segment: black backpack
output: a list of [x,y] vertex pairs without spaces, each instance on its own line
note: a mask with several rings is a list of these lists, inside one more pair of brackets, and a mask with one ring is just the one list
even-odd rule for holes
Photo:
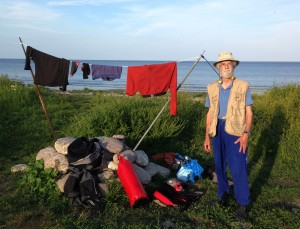
[[66,196],[70,199],[70,204],[74,206],[83,206],[87,208],[94,208],[99,210],[103,210],[104,206],[103,196],[102,195],[98,184],[100,181],[97,175],[104,169],[101,168],[102,156],[101,150],[98,139],[94,139],[90,140],[84,136],[73,141],[68,147],[69,175],[64,187],[64,192]]

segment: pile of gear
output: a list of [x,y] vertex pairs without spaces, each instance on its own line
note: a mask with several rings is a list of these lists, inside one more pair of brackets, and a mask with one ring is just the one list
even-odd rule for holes
[[[104,210],[104,198],[108,192],[107,180],[115,179],[120,181],[128,198],[131,207],[138,207],[147,203],[152,200],[162,206],[182,206],[187,207],[199,198],[202,192],[191,190],[187,183],[192,183],[201,178],[202,173],[205,172],[196,160],[178,153],[160,153],[151,156],[152,161],[150,161],[148,155],[142,150],[132,151],[125,143],[125,137],[122,135],[115,135],[112,137],[107,137],[103,136],[90,139],[86,137],[74,138],[69,137],[57,139],[54,147],[48,147],[39,151],[36,157],[36,160],[44,159],[44,168],[51,168],[56,169],[63,173],[62,178],[56,182],[59,188],[69,199],[72,206],[83,206],[87,208],[94,208],[100,210]],[[155,189],[150,192],[145,190],[145,186],[151,182],[153,176],[158,175],[165,180],[160,186],[155,186]],[[159,163],[151,162],[155,161]]]
[[204,170],[197,161],[198,160],[193,159],[188,156],[184,156],[178,153],[169,152],[167,153],[161,153],[152,155],[152,159],[158,160],[162,161],[176,173],[176,179],[175,177],[167,179],[153,194],[154,202],[162,206],[171,206],[175,207],[179,206],[184,207],[181,209],[186,209],[204,193],[199,190],[193,190],[188,184],[194,183],[194,182],[202,177]]

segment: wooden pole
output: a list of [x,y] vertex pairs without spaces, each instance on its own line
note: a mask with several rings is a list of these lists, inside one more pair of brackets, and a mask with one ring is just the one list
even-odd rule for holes
[[[51,135],[53,136],[55,140],[57,139],[53,129],[51,121],[47,111],[47,109],[42,96],[40,91],[38,85],[34,84],[36,90],[42,106],[44,112],[49,125],[51,131]],[[25,56],[26,58],[26,54],[24,46],[21,38],[19,37],[20,42]],[[30,71],[32,76],[33,82],[35,77],[33,72],[31,68],[30,67]]]
[[[133,151],[135,151],[140,144],[144,138],[148,133],[154,124],[166,107],[170,101],[171,99],[169,98],[168,100],[162,108],[156,117],[151,124],[142,137],[134,148]],[[177,88],[177,92],[178,91],[190,74],[193,70],[194,68],[200,60],[203,55],[205,51],[203,51],[203,52],[198,58],[193,65],[185,77],[178,86]]]

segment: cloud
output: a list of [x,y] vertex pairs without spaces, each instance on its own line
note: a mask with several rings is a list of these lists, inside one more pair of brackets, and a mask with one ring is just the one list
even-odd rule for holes
[[129,2],[133,2],[138,0],[63,0],[61,1],[50,1],[49,0],[48,5],[55,6],[76,6],[89,5],[98,6],[108,4],[122,3]]
[[[32,0],[0,0],[0,27],[4,32],[1,38],[12,36],[16,33],[24,33],[24,37],[30,37],[38,41],[43,37],[47,36],[49,47],[51,43],[62,44],[61,52],[70,53],[69,41],[79,44],[86,43],[80,54],[88,57],[98,56],[94,47],[101,46],[102,50],[107,50],[103,55],[112,57],[121,54],[127,58],[139,56],[148,59],[150,54],[154,58],[182,57],[187,58],[206,49],[208,55],[212,54],[213,59],[221,50],[231,50],[242,58],[249,58],[251,52],[251,59],[262,58],[260,50],[264,50],[264,55],[274,57],[271,53],[280,47],[281,53],[285,50],[293,51],[298,46],[296,39],[299,35],[298,29],[300,22],[299,14],[300,8],[300,2],[295,0],[268,0],[262,1],[255,0],[251,1],[213,0],[208,1],[190,0],[181,1],[137,0],[52,0],[45,1]],[[114,48],[118,51],[113,53]]]
[[0,6],[0,26],[3,28],[10,28],[9,34],[13,34],[14,32],[18,33],[23,30],[30,35],[35,32],[53,34],[58,34],[66,33],[65,29],[60,30],[59,27],[62,23],[61,19],[64,14],[50,7],[46,7],[38,1],[36,4],[34,1],[1,1]]
[[61,14],[54,10],[45,7],[41,5],[35,4],[28,2],[20,1],[14,2],[16,1],[10,1],[6,2],[1,2],[0,5],[0,18],[16,21],[20,20],[23,21],[30,21],[34,23],[49,21],[52,21],[58,19],[61,15]]

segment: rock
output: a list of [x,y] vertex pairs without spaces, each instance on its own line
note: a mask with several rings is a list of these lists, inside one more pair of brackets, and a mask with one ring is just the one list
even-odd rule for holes
[[109,152],[112,153],[117,154],[115,153],[120,153],[124,150],[125,146],[123,142],[118,139],[114,138],[104,137],[101,142],[99,138],[98,138],[100,142],[100,146]]
[[108,184],[104,183],[99,183],[99,185],[101,196],[105,197],[109,193]]
[[217,184],[218,182],[218,180],[216,172],[211,173],[213,174],[213,177],[212,182]]
[[119,159],[118,158],[119,154],[114,154],[113,157],[113,161],[115,164],[119,164]]
[[14,173],[19,172],[23,172],[27,171],[28,167],[28,165],[24,164],[18,164],[12,167],[11,168],[11,172]]
[[156,175],[157,174],[161,175],[163,177],[168,177],[170,175],[170,171],[169,169],[154,163],[150,162],[149,163],[145,168],[146,171],[152,176]]
[[100,141],[98,142],[102,142],[105,138],[108,138],[105,136],[97,136],[99,137],[94,137]]
[[[213,177],[212,182],[216,184],[218,183],[218,180],[216,172],[213,172]],[[228,179],[228,184],[229,186],[233,186],[233,182],[229,180]]]
[[105,150],[101,150],[102,154],[102,160],[108,161],[112,161],[113,160],[113,156],[116,154],[113,154]]
[[131,150],[126,150],[120,153],[120,155],[124,157],[126,159],[132,162],[134,162],[136,160],[136,156],[134,152]]
[[136,158],[135,163],[140,166],[144,167],[148,165],[149,161],[149,159],[146,153],[142,150],[136,150],[138,151],[134,151],[136,156]]
[[56,181],[56,184],[61,192],[64,193],[64,187],[67,180],[69,176],[69,173],[65,175],[60,179]]
[[139,166],[135,164],[133,164],[135,171],[139,179],[142,184],[149,184],[151,181],[151,175],[145,170]]
[[119,162],[118,155],[120,155],[124,157],[126,159],[132,162],[134,162],[136,158],[136,157],[135,153],[131,150],[126,150],[124,151],[119,154],[114,154],[113,159],[113,160],[117,165]]
[[109,180],[113,178],[115,174],[113,170],[112,169],[109,169],[105,170],[99,174],[98,175],[99,179],[102,181],[104,181]]
[[114,138],[121,140],[125,140],[126,137],[124,136],[126,135],[116,134],[111,137]]
[[57,139],[54,146],[57,152],[62,154],[67,155],[68,153],[67,149],[70,144],[75,140],[76,140],[75,138],[71,137],[64,137],[66,138],[61,138]]
[[52,168],[64,173],[66,173],[69,165],[68,160],[66,156],[57,152],[54,147],[48,147],[39,151],[36,157],[36,160],[44,159],[44,167],[47,168]]
[[110,161],[108,164],[108,169],[110,169],[114,171],[118,170],[118,164],[114,163],[116,162]]

